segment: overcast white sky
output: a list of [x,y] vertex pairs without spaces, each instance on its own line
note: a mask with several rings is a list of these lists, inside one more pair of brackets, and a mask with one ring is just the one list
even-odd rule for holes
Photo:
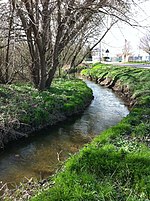
[[146,1],[143,0],[143,3],[137,4],[139,5],[135,8],[134,6],[134,11],[133,16],[138,23],[143,26],[147,26],[149,28],[139,28],[141,27],[134,28],[124,23],[123,22],[116,25],[112,29],[107,35],[103,41],[102,43],[102,47],[105,51],[105,49],[109,49],[110,53],[111,56],[121,53],[125,43],[125,39],[130,42],[132,50],[133,53],[137,55],[141,53],[141,50],[139,50],[139,43],[140,39],[146,32],[148,29],[150,32],[150,0]]

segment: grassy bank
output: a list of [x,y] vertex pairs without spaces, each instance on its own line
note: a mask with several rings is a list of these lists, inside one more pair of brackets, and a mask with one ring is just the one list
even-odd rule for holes
[[49,183],[49,186],[43,192],[38,194],[30,200],[35,201],[111,201],[146,201],[150,200],[150,89],[150,70],[146,70],[123,67],[119,67],[103,65],[96,65],[94,68],[82,71],[82,74],[93,79],[97,82],[108,87],[112,88],[117,91],[129,100],[132,101],[132,109],[129,115],[123,119],[120,123],[104,132],[93,140],[90,144],[85,146],[81,151],[67,160],[62,171],[55,176]]
[[128,63],[131,64],[129,63],[134,64],[150,64],[150,62],[148,61],[129,61],[131,62],[126,62],[124,63]]
[[30,85],[0,85],[0,104],[1,108],[0,115],[0,146],[2,147],[8,142],[17,138],[28,135],[29,133],[47,126],[53,125],[61,121],[66,119],[67,117],[80,112],[89,104],[92,99],[92,91],[87,87],[85,83],[77,79],[71,80],[56,79],[53,83],[51,88],[46,91],[40,92],[36,89]]

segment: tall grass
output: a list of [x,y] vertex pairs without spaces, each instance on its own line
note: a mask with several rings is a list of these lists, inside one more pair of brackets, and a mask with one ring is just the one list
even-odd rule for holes
[[115,83],[119,82],[120,86],[126,86],[128,89],[128,94],[130,91],[130,97],[136,99],[136,103],[128,116],[123,119],[119,124],[103,132],[90,143],[83,148],[80,152],[70,158],[64,165],[64,169],[53,178],[54,186],[30,199],[33,201],[106,201],[146,201],[150,200],[150,90],[150,70],[130,68],[128,67],[119,67],[103,65],[96,65],[91,69],[83,70],[82,74],[93,79],[108,78],[115,79]]
[[0,104],[1,108],[0,115],[0,146],[4,146],[8,141],[13,139],[18,138],[41,128],[58,123],[60,121],[65,120],[69,116],[75,113],[79,113],[89,104],[92,99],[92,91],[88,88],[84,82],[78,79],[67,80],[61,79],[55,79],[52,86],[49,90],[40,92],[31,85],[28,84],[24,85],[20,84],[4,85],[0,85]]

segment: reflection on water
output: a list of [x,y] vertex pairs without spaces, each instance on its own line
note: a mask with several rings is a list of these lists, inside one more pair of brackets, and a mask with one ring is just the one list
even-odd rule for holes
[[98,134],[102,131],[116,124],[125,116],[129,113],[128,109],[120,99],[116,97],[114,93],[109,89],[104,88],[89,81],[86,81],[87,85],[93,89],[94,99],[89,107],[85,111],[82,115],[71,120],[67,122],[62,123],[55,127],[45,130],[40,131],[40,136],[39,134],[31,138],[23,140],[15,145],[10,145],[10,147],[0,155],[0,181],[7,182],[17,182],[22,181],[24,177],[44,178],[53,173],[59,165],[61,160],[62,161],[68,158],[70,154],[77,152],[83,145],[91,140],[94,136]]

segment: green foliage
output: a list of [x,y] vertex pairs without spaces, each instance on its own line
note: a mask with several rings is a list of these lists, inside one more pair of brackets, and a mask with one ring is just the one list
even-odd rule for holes
[[132,97],[136,98],[137,103],[131,111],[129,115],[122,120],[119,124],[105,131],[95,138],[91,143],[87,145],[78,153],[67,160],[64,165],[64,169],[53,178],[54,186],[31,199],[33,201],[38,201],[42,200],[49,201],[103,201],[150,201],[150,148],[150,95],[149,91],[150,87],[150,71],[148,70],[130,68],[98,64],[91,69],[83,70],[82,75],[96,79],[104,77],[108,77],[117,81],[118,79],[122,86],[127,86],[132,93]]
[[103,77],[104,73],[107,75],[104,77],[108,77],[112,79],[117,78],[116,81],[118,80],[123,84],[121,85],[127,86],[129,87],[134,97],[135,96],[143,96],[144,93],[150,94],[149,85],[150,87],[150,70],[136,68],[130,67],[124,67],[101,64],[99,64],[90,69],[86,69],[81,72],[82,75],[86,76],[90,76],[94,79],[97,78],[97,79]]
[[65,171],[60,173],[55,179],[55,185],[51,188],[30,200],[46,200],[44,201],[53,200],[90,200],[112,200],[117,201],[130,199],[132,200],[134,196],[138,200],[143,200],[149,197],[150,184],[149,180],[150,178],[149,174],[150,168],[150,160],[149,158],[150,152],[143,153],[141,152],[135,153],[131,153],[121,149],[116,150],[115,146],[111,144],[106,145],[101,147],[90,146],[85,148],[81,150],[79,154],[69,159],[65,165]]
[[0,94],[1,116],[0,123],[6,128],[11,125],[13,129],[21,131],[21,128],[23,132],[27,125],[33,128],[37,128],[46,125],[50,125],[54,123],[58,120],[59,122],[60,115],[63,119],[63,116],[70,115],[74,113],[80,112],[92,98],[92,91],[87,87],[85,83],[80,80],[76,79],[68,80],[60,79],[56,79],[53,83],[51,88],[46,91],[40,92],[31,85],[0,85]]

